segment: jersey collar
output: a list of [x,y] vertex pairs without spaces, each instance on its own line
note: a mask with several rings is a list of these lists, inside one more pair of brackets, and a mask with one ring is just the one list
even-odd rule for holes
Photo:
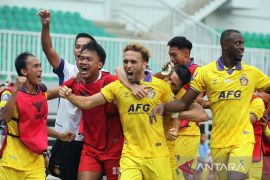
[[227,67],[223,65],[221,57],[217,60],[217,69],[220,71],[224,71],[224,70],[228,72],[230,75],[234,70],[238,70],[241,71],[242,69],[242,67],[241,62],[239,62],[232,68],[227,68]]
[[150,71],[146,70],[145,73],[144,82],[152,82],[152,73]]

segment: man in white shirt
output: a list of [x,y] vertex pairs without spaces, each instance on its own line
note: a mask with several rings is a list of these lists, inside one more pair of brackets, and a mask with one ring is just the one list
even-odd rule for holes
[[[51,174],[66,180],[73,180],[77,179],[78,169],[83,142],[83,136],[79,134],[81,114],[81,110],[73,105],[65,99],[59,99],[59,103],[55,125],[55,131],[62,132],[71,131],[75,133],[76,137],[75,141],[71,142],[63,142],[58,139],[52,148],[52,152],[49,166]],[[77,74],[78,70],[76,66],[61,58],[52,46],[52,44],[49,29],[50,31],[50,12],[47,10],[41,10],[38,14],[40,17],[42,25],[41,39],[42,43],[42,48],[50,64],[53,68],[53,72],[58,75],[59,79],[59,85],[63,84],[63,82],[69,79]],[[74,56],[76,61],[83,46],[90,42],[94,42],[96,41],[93,37],[88,34],[84,33],[80,33],[76,36],[74,50]]]

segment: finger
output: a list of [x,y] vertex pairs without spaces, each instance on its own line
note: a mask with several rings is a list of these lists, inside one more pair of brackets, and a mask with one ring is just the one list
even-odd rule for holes
[[162,118],[163,116],[164,111],[162,107],[159,111],[159,114]]

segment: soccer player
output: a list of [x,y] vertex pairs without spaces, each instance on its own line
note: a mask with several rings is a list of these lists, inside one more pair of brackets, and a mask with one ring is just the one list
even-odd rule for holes
[[[185,153],[195,154],[195,156],[188,156],[192,161],[194,157],[198,154],[198,149],[196,149],[196,143],[194,148],[194,143],[184,136],[179,131],[184,133],[186,131],[181,131],[182,127],[181,128],[180,124],[176,126],[173,121],[173,124],[164,118],[164,128],[165,132],[169,131],[169,138],[174,137],[173,140],[174,140],[173,144],[171,142],[167,142],[169,149],[171,157],[172,155],[171,161],[178,162],[174,167],[172,162],[171,165],[174,169],[175,179],[181,179],[185,178],[179,170],[185,168],[184,172],[189,172],[192,174],[194,173],[189,170],[185,165],[189,162],[187,162],[187,157],[180,155],[179,156],[180,148],[186,149],[189,152],[185,152]],[[175,96],[177,98],[181,97],[182,93],[185,92],[183,88],[191,79],[190,72],[186,74],[185,69],[187,72],[189,71],[185,66],[181,65],[177,65],[172,68],[174,69],[172,73],[168,78],[168,81]],[[190,109],[186,111],[181,112],[178,117],[174,117],[179,120],[186,121],[186,119],[192,120],[189,123],[191,124],[206,121],[208,120],[208,115],[199,104],[193,103]],[[182,139],[183,137],[186,141],[183,147],[176,143],[179,143],[179,139]],[[187,178],[189,177],[189,173],[187,173]],[[181,163],[179,163],[180,159],[182,160]],[[171,134],[175,132],[174,136]],[[186,148],[188,145],[189,149]],[[193,148],[195,152],[193,153]],[[195,140],[191,138],[193,141]],[[173,148],[171,146],[173,145]],[[177,120],[172,120],[175,121]]]
[[[187,179],[195,173],[196,169],[198,155],[198,151],[200,142],[200,131],[198,123],[190,121],[190,122],[186,119],[182,121],[181,127],[179,130],[177,139],[175,141],[175,152],[177,163],[177,167],[179,167],[176,172],[177,172],[177,179]],[[190,57],[190,55],[192,48],[192,44],[189,40],[182,36],[176,36],[171,39],[167,44],[169,47],[169,51],[168,53],[170,57],[170,61],[175,65],[185,65],[189,70],[191,74],[191,78],[196,75],[200,67],[194,63],[194,59]],[[190,87],[189,84],[186,84],[183,89],[179,90],[176,94],[176,100],[181,99],[185,92]],[[200,96],[196,100],[201,104],[205,104],[205,102]],[[165,73],[159,73],[154,76],[163,77],[159,75]]]
[[[52,148],[51,161],[50,160],[51,173],[55,176],[60,177],[66,180],[72,180],[77,179],[78,169],[82,147],[83,147],[83,136],[79,132],[80,127],[81,111],[80,109],[74,106],[65,99],[60,99],[56,119],[55,126],[55,130],[59,132],[71,131],[76,133],[76,137],[75,141],[69,142],[64,142],[58,139],[56,141]],[[67,61],[61,58],[55,50],[52,45],[51,39],[49,31],[51,18],[49,10],[41,10],[38,14],[40,17],[42,25],[41,39],[43,52],[44,52],[50,64],[53,68],[54,73],[58,74],[59,80],[59,85],[63,84],[63,82],[75,76],[78,71],[78,68]],[[90,42],[95,42],[94,38],[88,34],[84,33],[79,33],[76,37],[75,41],[74,50],[74,56],[76,61],[77,59],[82,47],[86,44]],[[61,165],[59,162],[55,162],[54,159],[59,159],[61,155]]]
[[62,97],[66,98],[74,104],[83,109],[89,109],[106,103],[107,102],[115,102],[119,110],[122,125],[124,134],[124,145],[120,162],[120,179],[124,180],[129,179],[170,179],[172,178],[168,148],[166,142],[161,118],[159,117],[159,122],[152,125],[147,120],[150,112],[153,107],[162,102],[168,102],[172,99],[172,94],[170,90],[170,86],[165,82],[154,77],[149,73],[145,74],[145,70],[150,57],[148,49],[139,44],[129,44],[124,48],[123,61],[123,66],[130,83],[144,84],[149,86],[147,96],[141,99],[138,99],[132,95],[131,91],[127,88],[119,81],[112,82],[101,90],[101,92],[89,97],[84,97],[76,96],[70,93],[71,90],[65,86],[61,88],[59,92]]
[[163,114],[163,111],[174,112],[178,112],[187,109],[190,105],[203,90],[206,90],[211,110],[213,114],[213,125],[210,145],[214,163],[217,163],[227,167],[228,171],[227,173],[226,168],[221,168],[215,167],[218,173],[219,179],[223,180],[230,179],[245,179],[252,161],[252,153],[254,145],[254,136],[252,126],[250,122],[248,105],[249,106],[252,95],[255,89],[261,89],[269,92],[270,82],[270,78],[254,67],[244,64],[242,61],[244,50],[244,41],[240,32],[236,30],[227,30],[222,33],[220,41],[222,50],[222,54],[219,59],[201,68],[197,75],[191,84],[191,88],[185,94],[182,99],[171,103],[161,104],[154,109],[150,115],[150,119],[155,118],[157,113]]
[[256,91],[254,94],[254,95],[251,100],[249,108],[250,112],[250,119],[253,125],[255,140],[255,142],[253,152],[251,168],[250,167],[249,173],[248,175],[249,179],[261,179],[262,175],[263,162],[262,151],[262,138],[263,128],[261,119],[262,119],[265,109],[265,104],[263,100],[259,97],[258,96]]
[[266,103],[265,111],[264,115],[261,120],[262,126],[262,147],[263,161],[262,180],[266,180],[270,179],[270,128],[270,122],[269,118],[270,106],[270,95],[266,93],[261,91],[257,91],[256,94],[258,97],[262,98],[265,103]]
[[[86,179],[99,180],[105,172],[108,180],[118,180],[119,170],[119,162],[121,155],[123,144],[123,136],[121,123],[117,106],[113,103],[106,103],[106,104],[87,110],[82,110],[82,114],[83,126],[82,131],[84,135],[84,144],[82,152],[78,172],[79,170],[78,179],[82,180]],[[106,54],[102,47],[96,43],[89,43],[83,47],[76,63],[79,70],[78,76],[76,78],[72,78],[63,84],[70,87],[75,95],[90,96],[100,92],[101,89],[105,86],[118,79],[109,73],[100,71],[105,62]]]
[[46,176],[45,174],[44,159],[42,152],[47,150],[48,143],[47,134],[47,128],[46,124],[47,120],[48,109],[46,96],[40,87],[42,71],[40,62],[34,55],[27,53],[22,53],[15,59],[15,65],[18,76],[15,84],[13,88],[5,91],[11,91],[11,95],[6,94],[1,97],[1,106],[3,106],[3,110],[1,115],[1,119],[7,122],[8,134],[6,141],[6,145],[0,160],[0,179],[6,180],[11,179],[17,180],[22,179],[37,179],[44,180]]

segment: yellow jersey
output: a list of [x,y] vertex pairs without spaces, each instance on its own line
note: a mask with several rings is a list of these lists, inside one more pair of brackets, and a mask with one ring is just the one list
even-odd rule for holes
[[260,120],[263,116],[263,114],[265,110],[265,106],[264,102],[261,98],[257,97],[253,99],[252,99],[249,106],[250,113],[254,115],[257,119],[258,120]]
[[255,89],[267,89],[270,85],[270,78],[256,68],[248,65],[240,61],[236,66],[229,70],[222,63],[221,58],[201,68],[194,79],[191,84],[191,88],[200,93],[205,89],[209,101],[211,110],[213,114],[213,123],[210,146],[214,148],[220,148],[243,144],[250,142],[254,143],[254,136],[252,124],[250,123],[249,110],[249,106],[252,95]]
[[[0,166],[10,167],[18,170],[27,171],[34,170],[39,168],[43,168],[45,167],[44,163],[44,159],[43,155],[37,154],[33,152],[22,143],[19,138],[10,136],[8,134],[7,139],[6,146],[4,150],[2,158],[0,158]],[[20,136],[19,135],[19,131],[17,122],[13,120],[11,120],[7,123],[8,127],[8,132],[14,135]],[[7,91],[7,90],[2,93],[1,97],[1,101],[0,108],[4,107],[10,96],[10,91]],[[13,113],[13,117],[17,119],[19,118],[19,115],[18,110],[16,105]]]
[[145,79],[139,83],[152,87],[148,89],[148,95],[142,99],[138,99],[134,97],[131,91],[123,85],[120,81],[116,81],[111,83],[102,89],[101,92],[106,100],[106,101],[110,102],[115,101],[118,107],[120,115],[125,140],[122,152],[122,155],[128,156],[143,157],[151,157],[168,156],[169,154],[163,127],[163,118],[157,115],[157,122],[151,125],[149,119],[149,115],[153,108],[162,103],[170,102],[173,95],[170,88],[169,84],[166,82],[157,78],[153,77],[149,73]]

